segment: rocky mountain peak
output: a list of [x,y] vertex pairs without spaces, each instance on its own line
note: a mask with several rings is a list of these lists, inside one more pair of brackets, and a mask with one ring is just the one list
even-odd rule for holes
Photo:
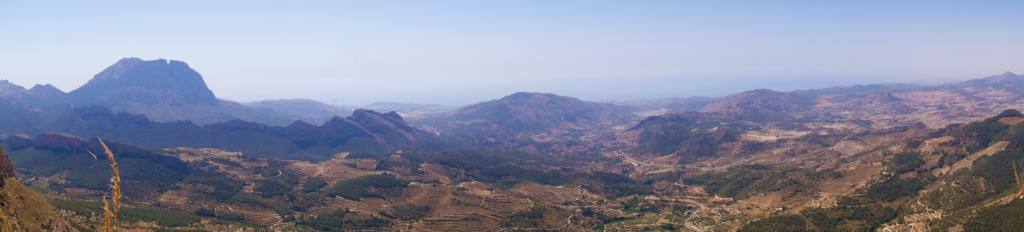
[[26,90],[25,88],[19,85],[13,83],[7,80],[0,80],[0,97],[6,96],[17,95],[24,93]]
[[88,83],[70,93],[76,105],[98,105],[107,106],[130,103],[149,104],[159,104],[163,103],[171,105],[194,104],[214,105],[219,103],[212,91],[208,88],[201,75],[183,62],[179,61],[162,59],[145,61],[138,58],[125,58],[112,65],[93,77]]
[[137,65],[145,62],[144,60],[134,57],[129,58],[123,58],[114,64],[108,67],[102,71],[98,74],[94,76],[94,79],[102,80],[105,79],[117,79],[123,77],[126,73]]

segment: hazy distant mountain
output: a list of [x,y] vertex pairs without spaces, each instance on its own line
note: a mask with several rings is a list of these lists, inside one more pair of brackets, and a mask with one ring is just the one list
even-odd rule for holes
[[30,89],[26,89],[5,80],[0,82],[0,116],[0,132],[12,129],[25,130],[37,130],[60,124],[65,121],[64,117],[68,116],[71,111],[71,104],[63,92],[50,85],[38,85]]
[[967,81],[947,86],[956,89],[961,89],[966,87],[979,88],[994,88],[1015,91],[1024,91],[1024,76],[1016,74],[1012,72],[1005,72],[1005,73],[997,75]]
[[795,113],[808,109],[814,105],[814,97],[765,89],[758,89],[744,92],[716,99],[700,110],[703,112],[712,112],[737,117],[742,119],[759,120],[772,120],[783,119]]
[[913,112],[913,108],[906,104],[911,103],[905,99],[898,97],[891,92],[874,92],[850,96],[844,96],[829,98],[829,102],[833,102],[835,104],[824,104],[818,108],[823,111],[829,111],[835,113],[842,113],[855,111],[864,112],[870,112],[874,114],[905,114]]
[[852,96],[853,95],[859,95],[868,93],[887,92],[910,90],[920,88],[924,88],[925,86],[910,84],[869,84],[867,85],[862,85],[842,86],[791,91],[791,93],[800,95],[811,96],[823,96],[846,95]]
[[260,110],[267,110],[283,114],[296,119],[316,124],[325,122],[337,116],[347,116],[351,114],[353,109],[348,107],[332,105],[308,99],[284,99],[280,100],[267,100],[249,103],[245,104],[249,107]]
[[188,120],[201,124],[206,124],[237,119],[281,125],[289,123],[293,120],[279,113],[252,110],[240,104],[217,99],[212,91],[208,88],[200,74],[181,61],[160,59],[147,61],[136,58],[124,58],[96,75],[86,84],[68,94],[70,101],[77,106],[86,106],[95,105],[107,107],[114,110],[144,115],[156,121],[169,121]]
[[706,106],[711,102],[715,100],[715,98],[698,96],[699,97],[683,97],[660,99],[642,100],[618,102],[613,102],[616,104],[628,105],[634,107],[638,110],[643,111],[638,113],[645,114],[655,114],[675,112],[697,111]]
[[70,105],[68,98],[64,92],[51,85],[37,85],[30,89],[25,89],[24,87],[11,83],[6,80],[0,80],[0,98],[6,99],[31,108],[35,111],[44,111],[64,108]]
[[466,106],[450,113],[430,119],[430,123],[449,135],[455,134],[480,139],[500,137],[513,137],[530,134],[552,132],[556,130],[579,130],[604,126],[610,126],[611,122],[626,120],[632,117],[631,109],[627,107],[608,104],[588,102],[574,98],[545,93],[532,93],[520,92],[499,99]]
[[404,118],[412,123],[419,125],[420,119],[427,119],[439,115],[450,112],[458,108],[444,105],[432,104],[397,103],[395,102],[377,102],[363,107],[363,108],[380,112],[388,112],[392,111],[399,112]]
[[449,110],[453,108],[449,106],[440,105],[436,104],[421,104],[409,103],[387,102],[376,102],[369,105],[363,107],[363,108],[378,111],[394,111],[398,112],[409,111],[440,110]]

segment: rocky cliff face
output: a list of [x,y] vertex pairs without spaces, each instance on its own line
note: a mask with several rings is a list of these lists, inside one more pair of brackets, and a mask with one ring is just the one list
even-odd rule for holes
[[0,187],[4,186],[4,180],[8,178],[16,177],[15,171],[13,166],[7,154],[6,155],[6,150],[2,147],[0,147]]

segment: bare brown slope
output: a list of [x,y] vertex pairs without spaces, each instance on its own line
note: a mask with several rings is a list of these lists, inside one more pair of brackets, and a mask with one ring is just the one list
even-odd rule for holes
[[42,196],[21,184],[15,177],[14,168],[4,149],[0,147],[0,190],[0,228],[4,231],[73,231],[71,227],[56,213],[56,209],[51,205]]
[[6,153],[2,147],[0,147],[0,186],[4,186],[4,180],[8,178],[15,178],[16,176],[13,165],[9,159]]

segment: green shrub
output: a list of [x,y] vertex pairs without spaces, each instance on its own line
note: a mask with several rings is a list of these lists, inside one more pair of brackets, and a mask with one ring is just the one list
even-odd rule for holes
[[515,213],[505,218],[502,225],[507,228],[511,227],[518,228],[536,228],[543,227],[544,223],[544,217],[547,212],[546,208],[540,207],[535,207],[528,210],[520,212]]
[[925,182],[919,179],[903,180],[896,176],[892,176],[881,182],[872,185],[868,190],[868,194],[873,198],[880,201],[890,201],[898,199],[898,198],[912,196],[925,186]]
[[299,221],[300,224],[311,227],[319,231],[343,231],[364,230],[378,231],[391,225],[389,221],[383,219],[372,217],[361,217],[345,210],[336,210],[317,214],[310,219]]
[[774,191],[787,190],[801,191],[812,186],[816,182],[831,178],[838,177],[839,173],[829,172],[817,172],[801,168],[785,167],[778,167],[763,165],[746,165],[719,172],[684,178],[684,182],[688,184],[703,185],[708,193],[740,199],[745,199],[754,194]]
[[995,206],[979,210],[976,216],[967,221],[966,225],[962,228],[966,231],[1020,231],[1024,230],[1024,200],[1016,199],[1008,204]]
[[781,232],[797,232],[810,231],[803,216],[797,215],[784,215],[782,216],[774,216],[752,222],[738,230],[738,232],[762,232],[766,231]]
[[256,183],[254,189],[260,196],[265,197],[284,195],[290,194],[293,190],[294,186],[298,184],[299,178],[298,176],[289,172],[274,172],[274,176],[265,177]]
[[235,180],[230,178],[225,175],[215,172],[205,171],[203,172],[195,173],[186,178],[184,182],[190,184],[198,184],[213,187],[213,192],[209,193],[214,199],[223,201],[231,198],[237,194],[238,192],[242,190],[243,184],[241,181]]
[[314,192],[318,191],[326,186],[327,186],[327,182],[323,179],[318,177],[310,177],[303,186],[302,189],[303,192],[308,193]]
[[888,162],[889,165],[895,173],[904,173],[916,170],[920,166],[924,164],[924,161],[920,159],[919,155],[915,153],[911,153],[899,153],[895,155],[895,157]]
[[430,208],[426,206],[406,205],[400,205],[402,206],[397,206],[392,210],[394,211],[393,218],[397,219],[406,220],[413,220],[422,218],[428,216],[426,215],[430,212]]
[[408,182],[388,175],[367,175],[348,180],[338,182],[327,190],[327,196],[341,196],[348,199],[357,200],[364,197],[383,197],[383,194],[399,190],[408,185]]
[[153,221],[162,226],[169,227],[179,227],[186,226],[199,221],[199,218],[190,214],[180,212],[161,209],[149,208],[126,207],[121,209],[121,214],[122,218],[128,221]]

